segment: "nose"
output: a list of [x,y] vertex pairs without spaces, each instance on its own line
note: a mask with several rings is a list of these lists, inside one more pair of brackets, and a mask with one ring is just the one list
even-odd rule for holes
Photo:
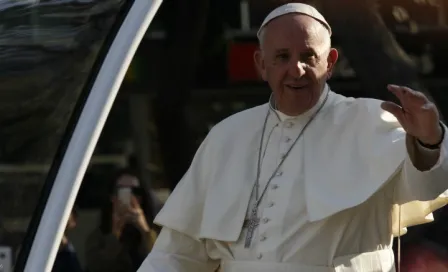
[[299,60],[292,60],[289,66],[290,66],[289,72],[291,76],[295,77],[296,78],[302,77],[306,72],[305,71],[306,64],[302,62]]

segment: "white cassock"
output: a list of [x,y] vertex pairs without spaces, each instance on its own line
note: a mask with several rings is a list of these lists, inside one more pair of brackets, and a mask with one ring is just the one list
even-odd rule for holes
[[[445,136],[440,152],[425,149],[403,131],[396,119],[380,108],[381,101],[370,99],[352,99],[330,92],[328,100],[294,147],[270,185],[259,207],[258,216],[262,219],[253,237],[250,248],[244,248],[246,231],[243,227],[243,222],[250,212],[254,199],[252,190],[256,177],[258,155],[264,119],[269,110],[262,152],[266,152],[262,162],[260,185],[261,191],[281,159],[310,117],[323,101],[324,94],[318,104],[307,113],[293,118],[285,116],[271,108],[269,103],[235,114],[214,127],[199,148],[190,168],[154,221],[164,227],[153,249],[138,271],[143,272],[214,272],[219,265],[222,272],[318,272],[341,271],[394,272],[394,258],[391,246],[393,236],[409,226],[433,221],[431,212],[447,203],[448,176],[447,141]],[[401,223],[398,222],[398,208],[401,203]]]

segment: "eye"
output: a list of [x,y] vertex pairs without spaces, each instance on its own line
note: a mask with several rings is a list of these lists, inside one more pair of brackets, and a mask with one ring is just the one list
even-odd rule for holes
[[300,55],[300,58],[302,62],[306,63],[311,65],[316,63],[317,57],[315,53],[311,52],[307,52]]
[[311,52],[309,52],[307,53],[301,54],[301,59],[305,61],[306,60],[311,60],[315,58],[315,54]]
[[280,60],[281,61],[285,61],[289,60],[289,54],[287,53],[280,53],[276,55],[276,59]]

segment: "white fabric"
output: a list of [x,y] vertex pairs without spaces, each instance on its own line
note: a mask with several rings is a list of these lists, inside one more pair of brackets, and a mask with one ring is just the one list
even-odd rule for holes
[[[204,244],[179,233],[166,229],[162,229],[161,237],[157,242],[156,247],[145,260],[138,272],[210,272],[215,271],[220,266],[219,272],[270,272],[274,271],[287,272],[357,272],[361,271],[366,272],[395,272],[393,252],[390,248],[377,250],[373,252],[368,252],[360,254],[350,254],[343,256],[337,257],[332,261],[330,265],[318,265],[302,264],[298,262],[277,262],[270,260],[265,260],[254,258],[252,260],[236,259],[224,259],[220,264],[218,260],[211,260],[207,253],[216,254],[216,248],[211,247],[209,243]],[[164,247],[165,250],[175,250],[177,254],[170,254],[156,250],[160,247]]]
[[[138,272],[212,271],[222,262],[225,271],[239,271],[236,267],[247,266],[246,271],[268,272],[251,262],[268,262],[279,267],[274,271],[288,271],[290,264],[311,267],[302,271],[309,272],[324,268],[333,271],[387,271],[390,261],[392,235],[398,233],[398,227],[395,206],[402,203],[402,227],[431,221],[430,212],[448,203],[446,198],[439,198],[434,202],[421,202],[436,198],[447,189],[448,183],[445,179],[448,167],[445,138],[441,151],[428,151],[416,146],[429,157],[439,156],[438,162],[430,171],[422,172],[415,168],[406,151],[405,135],[394,118],[390,119],[380,108],[380,101],[369,99],[352,99],[331,93],[327,103],[294,148],[281,170],[283,174],[276,177],[260,206],[259,215],[263,221],[256,231],[250,250],[243,247],[245,233],[242,229],[243,221],[248,212],[251,191],[255,178],[257,155],[264,117],[270,109],[268,104],[245,111],[228,118],[213,128],[197,152],[191,167],[154,221],[164,227],[152,251]],[[317,106],[308,113],[295,118],[282,120],[274,113],[270,115],[263,147],[267,148],[263,163],[261,184],[265,183],[282,154],[292,142],[304,125]],[[383,270],[372,270],[376,266]]]
[[[291,169],[291,176],[304,182],[304,190],[307,218],[311,222],[320,220],[341,211],[355,206],[365,201],[384,184],[398,173],[406,156],[405,135],[397,122],[387,122],[383,120],[379,101],[370,99],[352,99],[331,93],[331,97],[314,122],[310,125],[299,143],[303,150],[294,149],[283,167]],[[249,199],[256,176],[256,163],[264,116],[269,108],[267,104],[242,112],[228,118],[214,127],[200,147],[191,167],[155,220],[159,224],[168,226],[198,239],[207,238],[234,242],[238,239],[248,206]],[[276,123],[275,115],[270,116],[267,134]],[[430,200],[433,195],[428,196],[426,190],[422,190],[419,200]],[[295,162],[302,162],[305,170],[297,175],[298,166]],[[431,174],[444,175],[445,167]],[[227,214],[231,214],[230,219],[222,216]],[[439,188],[439,195],[446,188]],[[424,177],[429,173],[416,174]],[[290,124],[285,122],[284,128]],[[444,145],[442,152],[446,153]]]
[[323,16],[318,10],[311,6],[306,4],[300,3],[288,3],[277,8],[270,12],[261,25],[257,33],[257,37],[259,38],[262,30],[269,22],[278,17],[288,14],[293,13],[297,13],[306,15],[311,17],[320,22],[328,29],[331,37],[332,31],[330,26],[327,22]]

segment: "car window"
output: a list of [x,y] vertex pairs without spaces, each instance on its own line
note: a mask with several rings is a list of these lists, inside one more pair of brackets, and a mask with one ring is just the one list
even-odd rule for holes
[[0,251],[11,255],[0,254],[0,257],[10,258],[13,265],[22,245],[22,249],[28,246],[24,241],[26,232],[32,229],[32,215],[37,208],[38,198],[44,198],[44,187],[50,188],[68,140],[81,110],[97,70],[121,22],[133,1],[117,0],[4,0],[0,2],[0,172]]

